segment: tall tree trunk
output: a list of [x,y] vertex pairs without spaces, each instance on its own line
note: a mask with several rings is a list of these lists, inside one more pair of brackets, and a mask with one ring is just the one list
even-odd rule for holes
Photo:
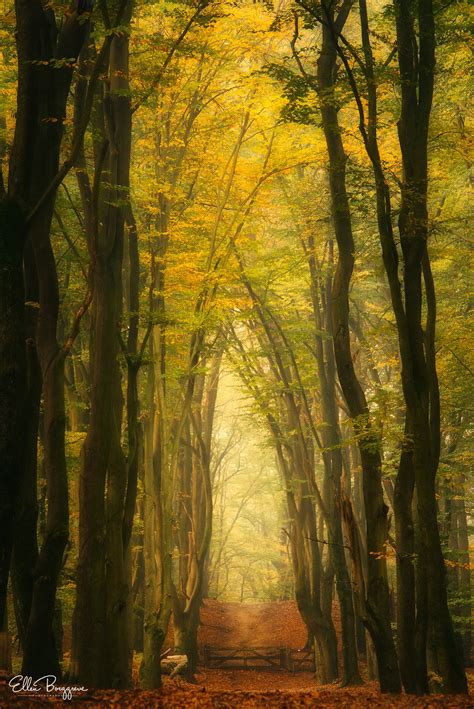
[[[355,625],[355,616],[351,581],[346,562],[342,528],[341,505],[342,496],[341,483],[343,465],[339,419],[336,397],[336,366],[333,343],[331,282],[333,261],[333,243],[329,243],[329,256],[330,260],[324,294],[319,292],[320,275],[317,268],[314,249],[314,241],[311,236],[306,250],[311,278],[311,290],[315,323],[315,351],[319,377],[321,413],[324,426],[321,432],[321,440],[324,450],[322,454],[329,489],[326,504],[328,515],[327,523],[331,557],[336,577],[336,587],[341,611],[343,660],[344,672],[341,685],[357,685],[362,683],[358,668]],[[329,336],[324,341],[321,334],[324,328]],[[326,312],[322,313],[322,303],[324,303]]]
[[[145,527],[144,532],[145,596],[144,650],[140,673],[143,687],[149,689],[158,688],[161,684],[161,675],[160,658],[162,646],[168,629],[172,606],[171,556],[172,541],[171,536],[172,503],[170,473],[164,448],[167,442],[163,441],[163,431],[162,427],[164,416],[163,410],[160,404],[150,409],[151,423],[147,438],[145,470]],[[148,386],[152,386],[156,379],[154,375],[149,379]],[[149,398],[153,401],[153,389]]]
[[22,481],[23,464],[21,446],[25,397],[27,386],[27,372],[25,350],[23,263],[23,249],[25,234],[25,220],[23,212],[16,202],[4,195],[0,203],[0,389],[0,619],[6,615],[7,589],[14,535],[14,522],[18,495]]
[[[415,4],[402,0],[395,0],[396,29],[401,91],[401,112],[398,128],[403,167],[403,177],[398,225],[403,262],[403,295],[398,274],[398,253],[393,234],[390,189],[384,173],[377,140],[377,94],[366,2],[361,0],[360,13],[368,96],[368,121],[366,125],[363,106],[353,74],[346,59],[345,65],[358,106],[362,138],[374,170],[378,223],[384,264],[389,284],[393,310],[396,318],[401,362],[401,376],[411,443],[411,455],[416,495],[416,633],[415,640],[420,690],[426,691],[426,644],[429,636],[435,664],[443,678],[444,689],[448,692],[467,692],[467,683],[457,649],[447,602],[445,571],[438,526],[435,481],[440,449],[440,412],[435,350],[436,297],[427,248],[428,228],[427,190],[428,186],[428,134],[433,93],[435,58],[435,38],[434,15],[431,0],[418,0]],[[425,332],[422,325],[423,281],[427,315]],[[398,583],[411,582],[411,577],[402,575]],[[399,470],[405,475],[406,459]],[[408,493],[411,485],[409,478],[405,483]],[[418,36],[414,33],[417,19],[419,29]],[[407,588],[406,600],[412,592]]]
[[[130,591],[126,547],[124,543],[124,513],[127,488],[127,466],[121,443],[123,401],[119,357],[119,331],[122,308],[122,271],[125,212],[123,204],[128,199],[131,131],[130,97],[128,91],[128,33],[114,35],[111,42],[109,63],[110,87],[102,102],[105,132],[102,149],[107,181],[100,191],[99,214],[95,216],[96,232],[92,234],[94,258],[92,277],[93,303],[91,329],[91,399],[90,422],[83,450],[83,460],[80,482],[80,551],[78,565],[76,624],[78,635],[77,645],[80,680],[91,686],[127,687],[131,680],[128,596]],[[124,22],[130,22],[131,3],[127,4]],[[100,168],[97,164],[95,182],[100,181]]]
[[[394,508],[397,550],[396,560],[397,568],[397,646],[399,657],[401,676],[404,688],[407,693],[416,693],[426,677],[426,667],[419,667],[420,655],[417,651],[416,642],[415,604],[416,593],[414,560],[415,556],[415,531],[412,511],[414,488],[415,484],[412,455],[408,441],[402,444],[408,449],[402,451],[394,488]],[[409,426],[405,426],[405,434],[408,438],[410,434]]]
[[[339,380],[358,436],[358,443],[362,465],[367,541],[367,582],[366,597],[363,601],[364,619],[373,641],[377,657],[381,692],[400,692],[400,679],[396,652],[390,624],[388,583],[385,555],[385,545],[388,538],[387,509],[383,497],[379,442],[371,424],[370,415],[365,396],[355,373],[351,349],[349,326],[349,287],[354,265],[354,243],[351,224],[351,217],[345,181],[346,156],[343,147],[334,92],[334,80],[337,54],[331,29],[326,24],[322,29],[323,41],[317,69],[318,87],[321,104],[321,116],[330,164],[329,175],[333,220],[339,254],[333,282],[332,309],[335,355]],[[348,7],[336,20],[340,32],[347,16]]]
[[[27,368],[25,346],[23,255],[27,234],[27,216],[50,183],[57,170],[66,104],[72,73],[70,61],[60,68],[53,67],[50,60],[77,57],[88,29],[87,13],[90,9],[90,2],[72,3],[71,10],[58,32],[54,12],[45,10],[39,2],[16,0],[16,38],[18,61],[18,82],[15,133],[10,156],[8,194],[1,179],[0,194],[0,352],[0,486],[1,490],[0,523],[0,617],[3,617],[6,600],[6,589],[13,541],[14,509],[22,478],[23,461],[22,431],[27,380]],[[49,202],[40,208],[38,215],[49,229],[51,204],[55,194],[52,189]],[[44,119],[56,118],[46,126]]]
[[[466,666],[472,666],[472,604],[469,538],[466,506],[466,502],[463,495],[456,501],[457,521],[457,531],[459,555],[457,560],[460,565],[459,570],[459,581],[460,603],[459,614],[462,620],[462,625],[460,630],[463,643],[464,658]],[[464,476],[460,476],[460,486],[465,490],[465,481]]]
[[182,450],[182,464],[181,469],[182,487],[179,497],[178,518],[180,522],[177,538],[180,556],[179,577],[174,587],[173,598],[173,619],[175,635],[175,647],[188,656],[187,676],[192,680],[197,669],[198,654],[197,635],[200,619],[200,611],[203,595],[203,585],[212,532],[213,503],[211,477],[211,447],[220,368],[223,351],[223,341],[221,341],[205,375],[196,375],[193,371],[190,376],[195,378],[193,401],[189,415],[189,422],[185,424],[183,438],[186,450]]
[[317,529],[314,503],[306,485],[301,483],[301,473],[298,473],[298,468],[292,472],[292,465],[286,461],[277,438],[274,422],[270,426],[274,434],[279,463],[285,484],[289,518],[291,522],[290,532],[291,558],[294,579],[295,597],[298,609],[310,635],[314,639],[316,658],[316,678],[319,684],[326,684],[338,679],[337,641],[331,617],[331,608],[323,608],[327,615],[323,612],[321,593],[321,584],[323,577],[319,546],[317,539]]
[[37,490],[37,456],[41,393],[42,388],[41,371],[37,353],[36,338],[38,314],[38,291],[35,260],[30,241],[25,250],[25,281],[26,315],[27,391],[24,421],[24,435],[25,439],[22,478],[15,523],[15,536],[11,568],[11,579],[16,622],[20,644],[24,649],[31,606],[33,584],[33,573],[38,557],[37,526],[38,513]]
[[172,513],[171,467],[169,456],[171,441],[169,435],[165,382],[166,358],[164,279],[165,275],[164,256],[168,244],[166,209],[160,214],[164,220],[157,254],[153,250],[152,259],[152,280],[151,303],[159,324],[154,326],[150,346],[150,365],[148,369],[147,395],[148,403],[148,421],[145,448],[145,516],[144,539],[145,587],[144,651],[140,672],[143,688],[152,689],[161,687],[161,674],[160,657],[162,647],[168,628],[172,607],[171,551],[172,547],[171,525]]
[[[123,400],[120,365],[117,361],[112,388],[113,434],[110,443],[110,455],[107,476],[106,522],[107,558],[105,578],[106,586],[106,652],[108,659],[106,675],[112,687],[127,687],[131,682],[130,592],[131,576],[129,551],[136,497],[138,465],[138,450],[136,445],[136,376],[139,372],[129,368],[127,414],[131,444],[129,462],[125,457],[121,443]],[[119,344],[122,309],[122,276],[125,223],[130,210],[125,204],[130,198],[131,118],[131,102],[129,80],[129,32],[121,32],[116,35],[111,43],[110,58],[110,90],[104,101],[106,131],[110,148],[109,177],[114,187],[115,218],[113,242],[114,252],[110,260],[110,269],[116,295],[114,306],[115,342]],[[129,25],[132,12],[132,0],[128,1],[123,22]]]
[[118,312],[117,291],[120,287],[121,272],[117,270],[117,250],[121,254],[121,245],[113,244],[114,234],[109,223],[108,235],[110,239],[111,253],[99,253],[94,271],[94,299],[92,309],[91,374],[91,399],[90,422],[82,454],[79,501],[80,508],[79,531],[79,554],[77,574],[77,588],[76,625],[78,633],[77,646],[80,679],[87,686],[108,686],[105,670],[105,641],[106,625],[105,576],[106,516],[105,501],[106,479],[111,453],[111,442],[120,430],[116,416],[121,414],[112,407],[117,406],[115,381],[120,375],[118,367]]
[[[436,298],[427,247],[428,231],[428,134],[433,93],[435,60],[435,38],[434,15],[431,0],[419,0],[414,7],[404,0],[395,0],[398,55],[402,97],[401,112],[398,128],[403,165],[402,198],[398,224],[404,268],[403,274],[404,308],[401,299],[398,278],[398,261],[390,227],[382,231],[385,263],[397,322],[402,368],[403,391],[412,433],[412,455],[416,492],[417,522],[417,615],[427,618],[430,640],[446,692],[467,692],[467,683],[456,643],[447,601],[445,570],[438,525],[435,480],[439,461],[440,439],[439,397],[435,355]],[[422,323],[423,282],[427,313],[425,332]],[[419,36],[415,37],[415,15],[419,24]],[[378,178],[379,190],[383,187]]]

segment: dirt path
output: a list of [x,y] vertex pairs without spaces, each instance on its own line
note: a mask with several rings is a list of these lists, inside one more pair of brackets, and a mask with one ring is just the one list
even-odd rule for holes
[[251,604],[225,603],[206,599],[201,612],[201,625],[199,633],[199,643],[201,647],[206,644],[215,647],[286,647],[294,649],[299,649],[303,647],[306,641],[306,630],[294,602],[290,601]]

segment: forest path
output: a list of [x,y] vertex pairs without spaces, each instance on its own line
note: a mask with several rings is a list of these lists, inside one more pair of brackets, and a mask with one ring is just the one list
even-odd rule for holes
[[306,643],[306,630],[298,611],[296,605],[293,601],[279,601],[263,603],[224,603],[206,598],[203,605],[201,613],[201,626],[199,630],[199,646],[209,645],[213,647],[286,647],[294,649],[301,649]]

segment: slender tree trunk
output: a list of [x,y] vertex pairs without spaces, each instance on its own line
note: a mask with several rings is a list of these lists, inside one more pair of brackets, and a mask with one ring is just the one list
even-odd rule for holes
[[[461,600],[459,613],[462,619],[461,633],[463,644],[465,662],[466,666],[472,666],[472,605],[471,586],[470,553],[468,527],[465,498],[462,495],[456,502],[457,511],[458,539],[459,556],[458,561],[460,565],[459,572],[459,587]],[[460,483],[464,489],[465,482],[462,477]]]
[[[51,189],[47,197],[42,197],[59,171],[59,159],[67,101],[72,75],[71,58],[77,57],[88,30],[88,3],[77,3],[58,29],[54,12],[45,10],[39,3],[26,3],[19,0],[16,4],[19,72],[17,125],[11,157],[9,189],[33,215],[29,220],[29,236],[33,250],[38,280],[40,312],[37,349],[42,371],[44,402],[44,461],[48,500],[48,513],[44,540],[34,571],[30,615],[24,643],[23,673],[38,677],[51,671],[59,677],[61,673],[53,629],[56,590],[68,536],[68,497],[66,462],[64,444],[65,421],[64,406],[64,352],[58,346],[56,338],[59,299],[55,262],[50,240],[50,229],[56,190]],[[55,67],[53,61],[69,60]],[[19,238],[18,245],[24,246]]]
[[[69,534],[69,501],[65,443],[66,420],[64,394],[64,365],[68,350],[58,344],[59,289],[55,258],[50,239],[50,230],[54,204],[54,194],[46,202],[40,214],[36,216],[30,231],[38,279],[39,305],[39,321],[37,333],[37,349],[42,372],[43,394],[43,425],[42,434],[44,459],[43,464],[46,481],[48,506],[44,538],[33,574],[32,602],[24,649],[22,672],[34,677],[46,675],[49,671],[59,677],[62,673],[59,654],[54,631],[57,587]],[[52,165],[46,160],[42,167],[49,172],[50,180],[55,176],[59,163],[59,149],[61,137],[57,131],[48,137],[50,145],[55,147],[49,155]],[[54,105],[49,113],[47,107],[42,110],[47,115],[54,114]],[[61,107],[65,113],[65,102]]]
[[79,554],[77,574],[76,628],[78,633],[77,646],[80,679],[87,686],[107,686],[104,664],[106,623],[105,580],[106,512],[105,507],[105,486],[110,453],[110,441],[117,432],[117,422],[113,423],[113,381],[118,375],[118,365],[116,291],[118,283],[112,274],[117,269],[110,268],[104,256],[98,256],[94,272],[94,299],[92,309],[91,374],[91,399],[90,422],[82,453],[82,462],[79,497],[80,512],[79,525]]
[[[332,269],[329,270],[324,294],[319,292],[319,278],[314,251],[314,239],[310,237],[307,250],[311,280],[312,298],[316,332],[316,356],[320,389],[321,411],[324,427],[321,433],[321,440],[325,450],[322,454],[329,489],[326,499],[328,535],[332,560],[336,577],[336,587],[340,605],[342,629],[342,643],[344,670],[342,686],[362,684],[358,668],[355,626],[355,616],[351,581],[346,562],[342,528],[341,505],[342,496],[341,483],[343,464],[338,412],[336,398],[336,365],[333,345],[331,312],[332,306],[331,279]],[[330,266],[334,265],[332,241],[329,246]],[[320,333],[324,327],[330,337],[324,341]],[[323,301],[327,312],[322,312]]]
[[155,404],[154,400],[155,378],[153,355],[153,343],[151,340],[149,349],[150,363],[147,368],[146,401],[147,420],[145,424],[144,447],[144,491],[143,514],[144,521],[143,542],[144,583],[143,604],[144,625],[143,630],[143,659],[140,671],[140,677],[142,686],[152,688],[159,687],[161,683],[161,672],[160,661],[161,647],[164,640],[164,634],[160,632],[157,615],[158,605],[157,592],[158,572],[155,553],[156,537],[155,533],[156,521],[155,505],[159,504],[159,500],[155,499],[153,480],[153,428],[155,416]]
[[22,669],[23,674],[35,677],[54,674],[59,678],[62,673],[54,629],[56,602],[56,591],[68,537],[68,492],[65,451],[64,370],[64,359],[67,354],[59,349],[50,363],[46,372],[43,368],[44,420],[44,455],[46,476],[48,488],[48,507],[45,536],[34,572],[34,580],[32,602],[25,643]]
[[[402,384],[413,433],[413,462],[416,490],[418,543],[417,568],[421,583],[426,581],[426,608],[418,611],[427,614],[430,635],[445,692],[467,692],[467,681],[457,647],[447,601],[446,576],[438,525],[435,481],[439,458],[440,440],[439,396],[435,356],[436,299],[427,248],[428,226],[427,190],[428,186],[428,133],[433,93],[435,60],[435,32],[432,0],[418,0],[414,9],[404,0],[397,0],[395,4],[398,54],[402,93],[402,104],[399,125],[399,139],[403,161],[402,201],[399,217],[399,233],[404,265],[405,321],[399,313],[397,317],[402,365]],[[423,280],[427,307],[427,322],[424,334],[422,324]],[[419,21],[419,38],[414,37],[414,13]],[[391,290],[395,293],[395,284],[391,282]]]
[[[397,643],[400,665],[401,676],[404,688],[407,693],[416,693],[426,674],[414,658],[419,658],[416,645],[415,600],[416,594],[414,561],[415,557],[415,531],[412,510],[414,487],[414,473],[411,449],[408,443],[408,449],[403,451],[401,455],[394,490],[394,507],[396,534],[397,594]],[[409,436],[409,430],[407,426],[404,433]]]
[[80,355],[76,354],[72,354],[66,361],[65,366],[65,373],[67,385],[67,402],[68,430],[75,433],[83,432],[87,430],[87,400],[83,393],[84,383],[81,378],[81,373],[79,368],[74,361]]
[[[330,613],[331,609],[325,608],[328,618],[323,612],[321,601],[321,582],[323,577],[316,528],[315,514],[313,504],[304,485],[298,498],[289,490],[296,485],[290,476],[288,465],[280,459],[280,465],[285,473],[284,477],[287,490],[288,511],[291,522],[290,542],[291,546],[291,557],[295,588],[295,597],[299,612],[308,629],[309,634],[314,637],[316,658],[316,678],[319,684],[326,684],[338,679],[337,641]],[[299,476],[296,472],[293,479],[297,480]]]
[[[91,686],[125,687],[131,683],[130,647],[130,582],[128,546],[131,533],[130,506],[133,514],[135,495],[127,510],[127,522],[124,528],[127,490],[127,466],[121,442],[123,400],[119,359],[119,332],[122,309],[122,273],[125,211],[124,204],[128,200],[131,135],[131,114],[128,87],[128,33],[114,34],[111,42],[109,64],[110,86],[102,102],[104,125],[104,140],[102,148],[106,183],[100,191],[99,215],[92,215],[95,228],[92,238],[93,272],[93,299],[91,345],[91,402],[90,423],[84,447],[80,495],[80,552],[78,568],[77,601],[78,654],[80,679]],[[129,23],[131,15],[131,1],[126,6],[123,22]],[[96,167],[95,184],[101,179],[99,163]]]
[[364,620],[371,635],[377,655],[381,692],[400,692],[400,679],[396,652],[390,624],[389,597],[385,553],[385,545],[388,539],[387,510],[383,497],[379,443],[370,423],[370,415],[364,394],[354,370],[349,331],[349,287],[354,265],[354,245],[351,223],[351,217],[345,182],[345,167],[347,159],[343,147],[334,94],[334,75],[337,55],[330,27],[323,26],[323,42],[317,69],[322,121],[330,163],[329,176],[334,227],[339,253],[332,290],[334,347],[339,380],[358,435],[363,478],[364,498],[367,526],[367,588],[364,603]]
[[178,509],[179,528],[177,538],[180,553],[179,576],[174,587],[173,600],[173,618],[175,634],[175,646],[183,651],[188,657],[187,677],[192,680],[197,669],[198,654],[197,633],[200,621],[200,611],[203,595],[203,586],[212,533],[213,500],[211,478],[211,447],[220,368],[224,344],[222,338],[217,346],[217,350],[208,366],[206,373],[201,375],[192,372],[194,394],[189,416],[189,421],[185,423],[182,438],[184,442],[181,458],[181,486]]
[[[127,409],[132,445],[130,460],[132,467],[128,467],[121,443],[123,400],[120,366],[117,361],[112,387],[113,432],[110,443],[110,455],[107,473],[106,532],[107,547],[106,580],[106,653],[108,658],[107,677],[112,687],[126,687],[131,683],[130,592],[130,565],[129,548],[135,507],[138,463],[135,441],[136,427],[136,377],[132,366],[128,405]],[[111,43],[110,58],[110,91],[104,102],[106,131],[110,147],[109,175],[114,187],[115,215],[116,221],[113,227],[114,252],[110,259],[110,270],[116,295],[114,306],[115,342],[119,343],[119,331],[122,312],[122,275],[125,222],[129,209],[125,209],[124,202],[129,199],[130,182],[131,134],[131,103],[129,81],[129,34],[125,32],[116,35]],[[130,23],[133,3],[129,0],[123,22]]]
[[[144,565],[143,534],[141,531],[134,536],[134,545],[139,547],[132,565],[134,569],[134,577],[132,583],[133,609],[133,649],[138,653],[143,653],[143,637],[144,615],[144,588],[145,584]],[[144,525],[143,508],[143,500],[138,504],[139,510],[140,527]]]
[[2,197],[0,204],[0,403],[0,618],[5,617],[7,588],[14,537],[14,524],[16,507],[22,476],[23,464],[21,446],[23,423],[23,409],[27,384],[27,372],[25,350],[23,263],[23,247],[25,235],[24,215],[17,203],[7,197]]
[[31,605],[33,581],[33,573],[38,557],[37,526],[38,513],[37,492],[37,455],[41,392],[42,388],[41,373],[36,344],[36,337],[38,313],[38,294],[36,270],[31,244],[27,245],[25,252],[25,278],[26,290],[25,297],[28,304],[26,308],[27,364],[27,391],[25,413],[25,444],[22,479],[15,524],[15,536],[11,569],[11,579],[17,629],[21,646],[24,648]]
[[170,620],[172,605],[171,574],[171,537],[170,522],[172,514],[169,472],[163,464],[161,453],[160,424],[155,413],[151,460],[147,461],[145,471],[146,476],[145,495],[150,498],[149,517],[145,506],[146,523],[145,528],[145,603],[144,651],[141,669],[142,687],[149,689],[158,688],[161,684],[160,655]]
[[[161,324],[154,327],[154,332],[150,344],[150,359],[152,363],[148,371],[148,402],[149,420],[147,428],[145,451],[145,520],[144,537],[145,593],[144,651],[140,673],[143,688],[151,689],[161,687],[161,676],[160,655],[168,627],[172,608],[171,552],[172,544],[171,534],[172,504],[171,475],[168,456],[170,442],[165,439],[166,416],[164,384],[165,364],[164,350],[165,346],[164,329]],[[165,303],[163,296],[164,274],[162,261],[157,265],[155,261],[152,268],[153,290],[160,295],[152,297],[152,304],[160,315],[160,323],[163,323]]]

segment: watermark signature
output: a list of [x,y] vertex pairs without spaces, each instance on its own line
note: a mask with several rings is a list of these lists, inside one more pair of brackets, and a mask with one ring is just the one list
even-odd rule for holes
[[54,675],[47,675],[34,679],[31,676],[17,675],[10,679],[9,684],[12,691],[17,694],[32,696],[50,696],[61,697],[66,701],[71,700],[77,695],[85,694],[88,691],[86,687],[73,685],[62,685],[57,683],[57,677]]

